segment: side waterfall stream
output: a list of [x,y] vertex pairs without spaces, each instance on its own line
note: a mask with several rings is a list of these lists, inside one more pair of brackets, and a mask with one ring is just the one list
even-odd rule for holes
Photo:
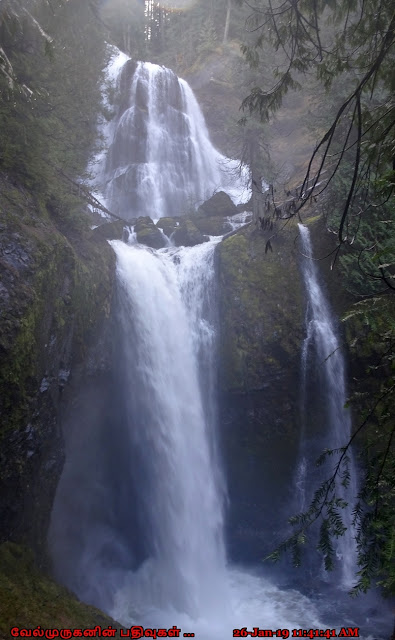
[[[338,449],[344,446],[351,436],[351,418],[349,410],[345,409],[346,397],[346,385],[344,360],[332,313],[320,282],[317,267],[314,261],[309,229],[299,223],[302,255],[302,271],[307,300],[306,325],[306,336],[302,349],[301,394],[302,428],[307,432],[306,423],[314,416],[314,424],[310,425],[310,433],[302,433],[301,453],[297,475],[297,485],[299,496],[299,510],[303,511],[308,507],[314,492],[322,482],[331,476],[334,464],[334,458],[329,457],[326,463],[311,473],[314,462],[324,449]],[[336,574],[345,588],[350,589],[354,584],[357,567],[356,558],[356,545],[352,521],[352,505],[355,501],[358,492],[356,478],[357,473],[354,462],[352,450],[348,454],[348,469],[350,473],[350,485],[346,488],[341,485],[342,468],[336,483],[337,495],[350,505],[339,512],[347,531],[335,544],[337,560]],[[315,380],[318,385],[316,389],[307,389],[309,380]],[[308,397],[314,394],[315,399]]]
[[[234,636],[233,629],[271,630],[276,637],[291,638],[293,629],[325,629],[345,626],[360,627],[368,624],[367,605],[351,607],[336,586],[307,585],[302,575],[300,590],[275,584],[262,565],[238,568],[226,554],[224,519],[227,496],[216,429],[216,338],[218,330],[215,288],[215,248],[220,236],[196,247],[168,247],[156,250],[137,244],[131,235],[130,243],[112,241],[117,258],[117,299],[114,326],[114,381],[111,402],[102,410],[91,403],[93,418],[86,414],[74,416],[66,444],[66,462],[55,499],[50,532],[50,543],[56,576],[83,600],[100,607],[126,627],[136,624],[151,628],[176,626],[202,640],[226,640]],[[200,109],[189,86],[167,69],[140,62],[132,75],[128,61],[113,74],[123,92],[118,114],[106,131],[109,149],[98,174],[105,202],[130,220],[137,214],[157,216],[172,212],[172,195],[177,207],[192,199],[196,201],[231,183],[242,191],[231,171],[223,172],[223,156],[211,146]],[[375,629],[382,619],[376,614]]]

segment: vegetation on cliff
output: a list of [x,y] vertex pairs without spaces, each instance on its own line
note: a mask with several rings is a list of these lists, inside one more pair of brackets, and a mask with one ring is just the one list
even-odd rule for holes
[[[349,321],[354,321],[352,347],[360,348],[360,335],[369,331],[367,358],[364,362],[369,378],[361,377],[354,403],[359,415],[352,438],[338,454],[334,475],[319,488],[309,509],[292,520],[296,532],[280,549],[291,548],[298,563],[298,547],[306,542],[306,533],[312,521],[321,520],[320,546],[329,567],[334,552],[333,539],[345,532],[341,518],[341,502],[334,493],[334,478],[341,474],[345,485],[350,481],[344,465],[348,448],[360,433],[364,433],[363,455],[366,473],[354,510],[359,556],[359,581],[354,591],[366,591],[375,579],[389,592],[394,592],[393,536],[395,517],[393,494],[395,484],[394,467],[394,424],[390,417],[394,410],[393,343],[393,303],[386,298],[393,295],[394,261],[393,226],[394,155],[393,47],[395,39],[395,17],[391,1],[320,3],[310,0],[300,3],[287,1],[280,3],[252,2],[249,23],[256,35],[254,45],[244,47],[245,55],[254,68],[260,69],[262,55],[271,44],[279,55],[272,79],[253,88],[244,102],[244,108],[266,120],[278,109],[289,90],[302,89],[307,75],[314,75],[322,92],[332,89],[332,96],[318,134],[319,141],[310,159],[292,211],[282,207],[281,216],[284,220],[303,215],[308,204],[320,197],[327,209],[327,223],[336,233],[338,243],[333,252],[333,263],[340,257],[344,284],[355,297],[364,299],[348,314]],[[373,385],[370,380],[373,370],[379,378]]]
[[[376,383],[364,377],[355,405],[361,413],[360,426],[370,425],[365,441],[366,479],[356,509],[361,567],[359,588],[366,589],[376,577],[390,591],[394,591],[393,552],[394,492],[393,405],[394,390],[393,359],[394,332],[392,303],[381,292],[393,290],[393,227],[394,209],[390,201],[394,186],[392,77],[394,29],[393,10],[389,2],[287,2],[273,8],[272,3],[237,3],[200,0],[188,11],[170,11],[153,1],[144,15],[140,3],[118,0],[101,8],[99,2],[60,1],[52,2],[5,0],[0,15],[0,151],[2,234],[0,295],[3,313],[0,328],[0,347],[4,364],[0,372],[2,468],[0,478],[5,488],[1,504],[3,536],[32,541],[41,552],[62,453],[61,438],[56,418],[58,403],[72,364],[87,351],[91,331],[110,309],[113,257],[100,232],[91,234],[76,184],[95,145],[100,99],[101,72],[107,55],[103,34],[110,35],[127,51],[189,73],[204,95],[204,85],[214,87],[222,98],[214,109],[217,130],[227,120],[227,138],[234,134],[234,152],[243,149],[243,160],[250,164],[255,197],[262,196],[262,176],[268,167],[261,116],[268,118],[290,91],[307,82],[305,74],[316,71],[319,85],[338,88],[316,129],[321,137],[292,212],[273,196],[261,229],[249,228],[227,239],[219,248],[220,293],[224,325],[222,334],[223,388],[239,397],[262,391],[263,380],[275,398],[285,361],[297,367],[302,316],[292,228],[273,245],[270,229],[274,214],[285,221],[299,213],[326,188],[327,225],[337,230],[344,281],[350,293],[366,299],[348,315],[350,343],[360,350],[361,337],[365,336],[363,366],[378,375]],[[244,104],[251,116],[241,129],[233,116],[243,82],[254,87]],[[274,87],[262,71],[261,59],[272,43],[276,50]],[[307,519],[301,518],[290,546],[304,542]],[[141,238],[154,235],[160,247],[164,238],[151,223],[141,230]],[[252,71],[241,66],[237,40],[242,40]],[[334,511],[325,520],[335,537],[341,530]],[[186,229],[201,239],[209,221],[196,219],[196,229]],[[278,428],[293,431],[292,406],[286,406],[290,421]],[[311,514],[321,516],[328,493]],[[334,550],[328,537],[323,548],[328,558]],[[322,34],[322,23],[327,17],[333,21]]]
[[221,338],[222,387],[230,391],[245,392],[260,388],[264,380],[276,380],[284,373],[284,362],[293,362],[298,368],[299,346],[302,335],[302,295],[297,260],[298,256],[293,247],[296,230],[291,229],[282,237],[274,252],[265,253],[266,236],[253,226],[250,226],[225,240],[218,246],[219,290],[222,323]]
[[0,371],[1,457],[0,539],[22,540],[34,547],[42,562],[45,556],[45,539],[54,492],[63,461],[63,444],[58,419],[61,397],[72,367],[86,356],[93,333],[109,312],[114,268],[113,254],[106,242],[90,230],[91,221],[78,191],[77,177],[83,174],[97,137],[97,121],[101,106],[101,72],[107,56],[101,25],[94,11],[94,3],[60,2],[55,4],[33,0],[29,3],[7,0],[0,9],[0,180],[1,184],[0,297],[1,302],[0,349],[2,363]]
[[[32,553],[25,548],[12,543],[4,543],[0,548],[0,600],[1,604],[0,635],[1,640],[9,640],[11,629],[29,629],[33,630],[41,627],[38,631],[49,629],[81,629],[94,628],[97,624],[104,628],[119,629],[119,624],[96,609],[80,602],[68,591],[48,578],[39,573],[35,565]],[[114,637],[120,637],[118,632]]]

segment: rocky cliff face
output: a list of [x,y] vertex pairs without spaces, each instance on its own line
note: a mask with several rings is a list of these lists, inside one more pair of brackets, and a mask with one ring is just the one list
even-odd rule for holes
[[1,175],[0,215],[1,219],[0,264],[0,413],[1,419],[0,442],[0,540],[23,541],[34,547],[42,560],[46,543],[46,532],[56,484],[63,465],[63,436],[60,429],[60,416],[63,395],[74,376],[95,376],[95,371],[105,366],[97,354],[89,359],[94,338],[102,333],[110,308],[114,268],[113,253],[106,241],[91,234],[88,228],[70,229],[65,235],[48,213],[42,211],[26,190]]
[[[252,225],[225,240],[218,246],[218,264],[220,307],[220,370],[222,435],[231,500],[229,523],[231,554],[242,560],[261,558],[264,548],[270,549],[271,541],[267,531],[275,531],[289,503],[291,482],[299,436],[299,396],[300,346],[304,333],[303,293],[298,265],[298,253],[293,243],[298,231],[294,227],[279,235],[273,244],[273,252],[264,253],[267,238],[264,232]],[[265,495],[265,487],[271,487],[271,497]],[[273,509],[273,492],[276,496],[276,510]],[[242,549],[248,549],[249,556],[243,555]]]

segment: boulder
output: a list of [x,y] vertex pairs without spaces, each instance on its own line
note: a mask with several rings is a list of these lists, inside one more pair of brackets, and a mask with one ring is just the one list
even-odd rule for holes
[[210,239],[207,236],[202,234],[195,225],[190,219],[182,219],[179,225],[176,229],[172,237],[173,241],[176,246],[194,246],[201,243],[206,242]]
[[179,217],[164,217],[160,218],[156,225],[157,227],[161,229],[166,236],[170,238],[171,234],[176,230],[179,225]]
[[197,215],[198,216],[194,216],[193,221],[198,230],[203,233],[209,235],[216,236],[220,235],[221,236],[233,230],[230,223],[220,216],[214,216],[210,217]]
[[127,223],[121,220],[117,220],[101,224],[94,229],[93,230],[93,237],[97,238],[98,237],[109,240],[122,239],[123,233],[124,228]]
[[148,217],[138,217],[135,227],[136,237],[138,242],[147,246],[157,249],[162,248],[166,246],[166,241],[161,232],[158,228],[153,222],[151,218],[147,216]]
[[222,191],[219,191],[206,201],[199,207],[198,212],[203,215],[210,216],[230,216],[235,215],[238,211],[236,206],[231,199],[228,194]]

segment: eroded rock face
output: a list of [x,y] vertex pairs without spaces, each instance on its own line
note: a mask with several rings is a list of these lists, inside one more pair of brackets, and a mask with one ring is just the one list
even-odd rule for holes
[[222,191],[219,191],[201,205],[198,210],[199,213],[204,215],[211,216],[231,216],[236,214],[238,210],[236,206],[231,199],[228,194]]
[[[218,247],[218,265],[220,309],[220,369],[222,437],[224,446],[230,497],[229,524],[231,556],[242,561],[257,560],[274,548],[274,535],[286,520],[286,512],[290,507],[289,488],[292,484],[299,443],[300,346],[304,335],[304,307],[302,287],[298,266],[298,255],[294,245],[296,229],[281,234],[273,243],[273,252],[265,252],[267,236],[255,227],[251,226],[224,240]],[[273,509],[273,495],[276,505]]]
[[150,217],[146,216],[147,217],[138,217],[135,227],[136,237],[138,242],[145,245],[153,248],[158,249],[162,248],[166,246],[166,240],[161,232]]

